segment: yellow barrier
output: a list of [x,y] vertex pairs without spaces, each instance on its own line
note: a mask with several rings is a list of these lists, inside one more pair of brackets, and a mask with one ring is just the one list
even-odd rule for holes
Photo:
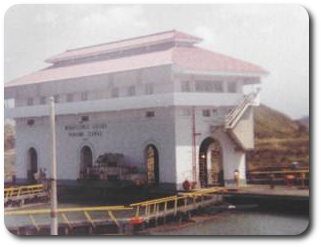
[[[121,210],[127,210],[132,209],[132,207],[120,206],[99,206],[97,207],[90,207],[70,208],[59,208],[57,209],[57,213],[66,213],[75,212],[94,211],[101,211],[116,210],[114,211]],[[29,210],[9,211],[5,211],[5,216],[21,215],[36,214],[49,214],[51,211],[51,209],[37,209],[33,210]]]
[[[141,219],[139,222],[142,222],[143,217],[148,222],[151,215],[157,218],[161,215],[165,221],[170,209],[176,216],[180,207],[183,212],[188,212],[188,206],[192,203],[196,206],[196,199],[200,197],[203,203],[204,197],[211,194],[225,191],[224,188],[219,188],[215,187],[213,188],[207,188],[191,192],[187,192],[180,195],[170,196],[131,204],[130,206],[106,206],[90,207],[68,208],[58,208],[57,212],[70,229],[73,229],[72,221],[68,217],[68,213],[82,212],[87,222],[89,222],[92,227],[95,227],[97,223],[90,213],[95,212],[106,212],[106,215],[109,216],[112,221],[119,229],[121,225],[114,213],[116,211],[127,211],[132,210],[129,220],[134,219]],[[37,215],[43,214],[47,215],[51,213],[51,209],[37,209],[33,210],[5,211],[4,216],[28,216],[32,224],[36,229],[40,229],[35,217]],[[35,188],[40,188],[40,186],[29,186],[36,190]],[[141,215],[141,209],[143,209],[144,214]]]
[[168,204],[173,203],[174,216],[178,211],[178,206],[179,202],[183,202],[183,211],[187,212],[188,199],[192,199],[196,208],[196,199],[200,197],[203,203],[204,199],[204,196],[211,194],[220,192],[224,192],[225,190],[224,188],[216,187],[212,187],[210,188],[206,188],[191,192],[187,192],[180,196],[171,196],[158,199],[155,199],[142,202],[136,203],[129,205],[136,208],[135,216],[138,217],[140,216],[141,209],[143,209],[144,215],[148,220],[152,214],[153,215],[158,216],[160,212],[160,207],[162,204],[163,208],[162,213],[166,216],[168,212]]
[[283,171],[255,171],[247,173],[250,175],[254,175],[269,174],[297,174],[305,173],[305,174],[309,173],[309,170],[287,170]]
[[[87,221],[94,227],[96,226],[95,221],[90,214],[90,212],[106,212],[107,214],[118,228],[122,227],[121,226],[118,220],[113,213],[114,211],[133,210],[133,208],[132,207],[120,206],[100,206],[96,207],[91,207],[69,208],[60,208],[56,210],[59,215],[60,213],[63,220],[68,226],[70,229],[73,228],[72,223],[73,222],[69,220],[67,216],[68,213],[81,212],[83,213]],[[3,214],[6,216],[28,216],[33,226],[39,231],[39,227],[34,216],[36,215],[45,214],[49,214],[51,213],[51,209],[37,209],[35,210],[26,210],[12,211],[8,211]]]
[[4,190],[4,198],[6,199],[11,197],[15,197],[25,195],[30,195],[39,193],[44,192],[44,188],[43,184],[38,184],[36,185],[32,185],[16,187],[6,188]]
[[297,170],[289,169],[284,169],[286,170],[258,171],[251,171],[247,173],[247,175],[248,181],[253,182],[264,181],[268,181],[272,190],[275,186],[275,182],[276,180],[280,180],[284,182],[285,184],[289,185],[293,184],[296,180],[296,182],[300,181],[301,185],[301,188],[304,188],[306,183],[309,179],[309,169],[295,169]]

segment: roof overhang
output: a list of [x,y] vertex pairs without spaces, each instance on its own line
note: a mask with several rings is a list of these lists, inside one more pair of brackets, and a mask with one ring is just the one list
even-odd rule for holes
[[262,78],[260,77],[265,77],[269,74],[268,73],[248,72],[227,71],[219,71],[203,70],[189,69],[181,68],[180,66],[176,65],[173,66],[174,72],[175,73],[179,74],[192,75],[208,76],[212,76],[237,77],[257,77]]

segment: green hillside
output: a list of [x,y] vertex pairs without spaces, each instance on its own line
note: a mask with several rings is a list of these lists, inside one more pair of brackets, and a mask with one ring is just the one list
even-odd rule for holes
[[254,108],[255,130],[255,150],[247,152],[247,165],[249,169],[261,167],[274,166],[284,166],[289,165],[293,162],[296,161],[303,165],[309,165],[309,132],[307,127],[299,122],[294,120],[283,114],[264,105]]
[[309,116],[305,117],[302,118],[297,120],[298,121],[309,129],[309,119],[310,121]]
[[13,125],[9,124],[5,124],[4,129],[4,169],[5,177],[8,176],[9,176],[14,173],[14,162],[15,154],[14,150],[15,140],[15,130]]
[[261,106],[254,108],[255,130],[255,135],[257,139],[263,139],[274,138],[283,139],[294,138],[308,136],[308,132],[306,126],[296,121],[293,121],[292,119],[285,115],[262,104]]
[[4,150],[9,150],[14,148],[15,142],[15,130],[13,125],[9,124],[5,124],[4,127]]

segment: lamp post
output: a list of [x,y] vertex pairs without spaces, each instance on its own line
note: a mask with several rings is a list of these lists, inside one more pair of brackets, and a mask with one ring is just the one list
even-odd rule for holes
[[58,228],[57,209],[57,174],[56,153],[56,136],[55,115],[55,102],[54,97],[49,97],[50,117],[51,137],[52,159],[52,168],[51,189],[51,235],[58,235]]

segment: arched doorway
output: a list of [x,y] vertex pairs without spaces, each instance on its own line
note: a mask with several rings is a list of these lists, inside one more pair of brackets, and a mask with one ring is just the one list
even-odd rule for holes
[[222,151],[220,143],[216,140],[210,137],[209,137],[202,141],[200,146],[199,159],[199,179],[201,187],[207,187],[208,185],[223,186],[224,184],[224,176],[222,162]]
[[29,183],[36,183],[36,179],[35,176],[38,171],[38,157],[37,152],[35,148],[32,147],[28,149],[28,163],[27,178]]
[[159,182],[159,156],[157,148],[154,145],[150,144],[145,148],[145,153],[147,168],[147,173],[148,185],[157,185]]
[[86,171],[86,170],[88,167],[92,167],[93,163],[93,156],[91,148],[88,146],[83,146],[81,150],[80,151],[80,177],[83,178],[84,178]]

